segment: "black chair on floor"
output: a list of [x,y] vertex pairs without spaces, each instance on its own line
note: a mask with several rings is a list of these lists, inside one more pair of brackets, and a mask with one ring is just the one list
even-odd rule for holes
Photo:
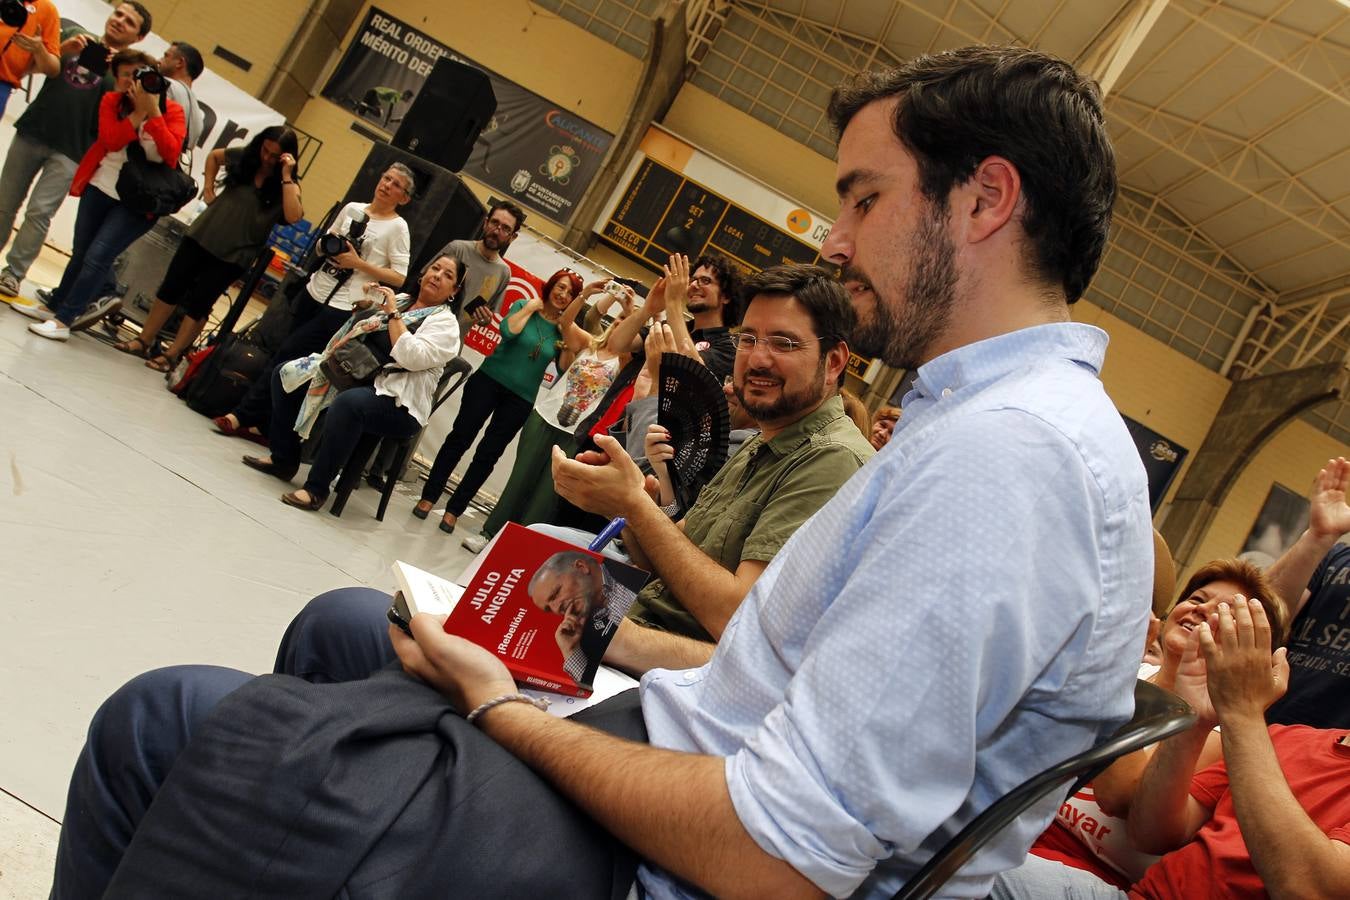
[[[378,435],[366,433],[361,438],[341,472],[334,490],[334,498],[330,511],[333,516],[340,516],[351,492],[357,487],[370,460],[384,438]],[[392,494],[410,459],[420,437],[420,433],[398,442],[397,449],[389,455],[389,465],[383,475],[383,486],[376,516],[382,522]],[[459,389],[472,370],[471,363],[458,356],[446,365],[436,388],[430,413],[434,415],[438,408]]]
[[1196,715],[1189,705],[1170,693],[1146,681],[1137,681],[1135,688],[1135,712],[1132,718],[1111,737],[1095,746],[1037,774],[989,806],[948,842],[893,896],[892,900],[923,900],[932,896],[983,847],[1006,826],[1042,797],[1072,781],[1071,793],[1094,778],[1116,759],[1186,730],[1195,724]]

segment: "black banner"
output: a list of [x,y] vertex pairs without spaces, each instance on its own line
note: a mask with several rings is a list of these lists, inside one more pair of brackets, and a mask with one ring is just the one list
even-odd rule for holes
[[1151,509],[1156,512],[1167,490],[1188,454],[1188,450],[1127,416],[1122,416],[1144,464],[1148,479]]
[[597,173],[614,135],[468,59],[405,23],[372,6],[364,24],[323,89],[321,96],[347,109],[376,128],[392,134],[415,99],[436,60],[443,55],[476,67],[488,75],[497,101],[497,112],[481,134],[463,171],[524,206],[565,225],[570,222],[575,206]]

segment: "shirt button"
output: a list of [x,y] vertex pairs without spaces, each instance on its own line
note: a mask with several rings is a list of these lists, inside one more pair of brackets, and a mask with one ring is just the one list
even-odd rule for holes
[[951,388],[944,388],[941,392],[941,397],[945,399],[945,398],[950,397],[953,392]]
[[681,680],[686,684],[691,684],[699,680],[699,675],[697,670],[689,670],[684,673]]

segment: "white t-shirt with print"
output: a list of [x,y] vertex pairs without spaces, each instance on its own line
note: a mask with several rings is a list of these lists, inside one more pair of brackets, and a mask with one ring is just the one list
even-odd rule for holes
[[[392,269],[406,276],[410,259],[410,234],[406,221],[400,216],[387,219],[369,218],[359,252],[362,259],[378,267]],[[366,272],[354,269],[344,283],[334,291],[341,270],[325,262],[310,278],[307,288],[312,298],[321,303],[333,293],[328,303],[335,309],[351,310],[355,302],[365,297],[364,286],[375,280]],[[365,209],[367,203],[353,202],[345,205],[329,230],[333,233],[347,235],[354,214]]]

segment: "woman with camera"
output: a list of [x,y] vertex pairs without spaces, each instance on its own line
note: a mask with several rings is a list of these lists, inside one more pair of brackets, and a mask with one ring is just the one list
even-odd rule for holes
[[[299,145],[295,131],[280,125],[261,130],[246,147],[213,150],[206,158],[204,199],[208,207],[193,221],[171,261],[139,336],[114,345],[118,351],[145,357],[155,345],[160,331],[176,307],[181,307],[185,317],[170,348],[145,362],[147,367],[162,372],[170,371],[201,331],[217,299],[252,264],[276,224],[293,224],[303,216],[299,186],[295,171]],[[217,177],[224,170],[224,186],[217,192]]]
[[582,279],[569,269],[558,270],[545,284],[542,297],[516,301],[500,324],[501,343],[466,382],[461,394],[460,410],[434,462],[421,497],[412,512],[418,518],[426,518],[444,490],[450,474],[486,423],[486,429],[468,468],[449,500],[439,528],[448,533],[453,532],[455,525],[513,437],[521,430],[532,410],[533,402],[546,369],[558,355],[564,315],[571,310],[570,327],[580,305],[573,306],[573,299],[582,291]]
[[[269,457],[243,456],[244,464],[289,482],[299,468],[302,439],[307,438],[320,411],[327,410],[322,439],[303,488],[281,496],[286,504],[310,511],[319,509],[327,498],[330,487],[364,433],[404,439],[417,433],[428,421],[435,390],[444,366],[459,354],[459,325],[452,308],[464,276],[464,265],[450,256],[437,256],[422,273],[415,298],[396,294],[390,288],[372,282],[365,291],[373,304],[355,311],[322,352],[285,363],[274,370],[271,384],[272,408]],[[361,342],[380,365],[372,383],[338,389],[329,379],[321,364],[350,342]]]
[[114,90],[105,94],[100,102],[97,139],[85,154],[75,173],[70,195],[80,197],[75,224],[71,256],[58,286],[51,292],[50,305],[16,306],[16,310],[40,321],[29,326],[29,330],[43,337],[63,341],[69,339],[69,327],[95,297],[106,278],[115,258],[152,227],[157,217],[135,212],[119,201],[118,184],[128,157],[128,147],[136,142],[149,164],[176,168],[186,135],[186,120],[182,107],[162,94],[151,93],[141,81],[150,81],[152,87],[162,83],[153,58],[138,50],[126,49],[114,53],[109,66],[114,78]]
[[[317,254],[322,261],[291,303],[293,317],[289,333],[268,365],[267,374],[280,363],[322,350],[349,316],[356,302],[364,296],[366,286],[375,282],[400,286],[405,280],[410,258],[410,233],[405,219],[398,215],[397,208],[410,201],[416,189],[413,171],[401,163],[394,163],[382,174],[370,203],[352,202],[343,207],[326,233],[318,237]],[[271,407],[269,376],[257,378],[233,411],[212,420],[222,434],[265,443]]]
[[[576,453],[578,443],[573,435],[578,422],[587,416],[605,394],[620,369],[632,355],[616,351],[609,346],[609,333],[635,308],[632,289],[615,281],[589,283],[571,302],[561,318],[564,346],[560,367],[565,371],[547,390],[540,393],[519,438],[512,472],[480,535],[466,536],[462,545],[476,554],[508,521],[524,524],[551,522],[558,503],[552,480],[551,455],[553,446],[560,446],[569,457]],[[595,306],[619,304],[614,321],[597,337],[575,323],[588,298],[600,294]]]

